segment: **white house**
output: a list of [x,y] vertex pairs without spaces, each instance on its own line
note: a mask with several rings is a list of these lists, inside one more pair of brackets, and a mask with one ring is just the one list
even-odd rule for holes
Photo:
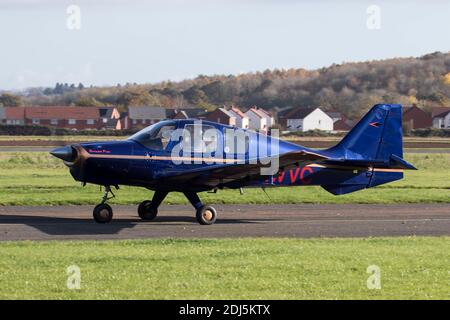
[[267,132],[269,128],[266,115],[260,111],[260,109],[255,108],[257,107],[253,107],[246,111],[245,114],[249,119],[249,128],[255,130],[261,131],[263,132]]
[[264,118],[266,118],[267,125],[269,129],[275,124],[275,118],[267,111],[263,109],[259,108],[257,110],[259,111]]
[[450,128],[450,108],[434,108],[432,111],[432,124],[434,128],[441,129],[446,129]]
[[292,131],[304,131],[314,130],[333,131],[333,119],[326,113],[319,108],[311,109],[297,108],[292,111],[294,112],[289,112],[288,118],[286,120],[286,124],[287,130]]
[[236,118],[236,127],[244,129],[248,129],[249,127],[249,117],[236,107],[232,106],[228,111],[233,114]]

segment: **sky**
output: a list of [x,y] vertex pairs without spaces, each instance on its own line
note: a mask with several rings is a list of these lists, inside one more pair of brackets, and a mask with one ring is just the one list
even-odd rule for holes
[[382,1],[348,0],[343,1],[321,0],[296,1],[292,0],[147,0],[0,0],[0,90],[18,90],[30,87],[53,86],[58,82],[100,86],[133,83],[153,83],[166,80],[178,81],[199,75],[234,74],[278,68],[299,68],[314,69],[337,63],[401,57],[417,56],[436,51],[450,51],[450,1],[433,0],[429,1],[413,0]]

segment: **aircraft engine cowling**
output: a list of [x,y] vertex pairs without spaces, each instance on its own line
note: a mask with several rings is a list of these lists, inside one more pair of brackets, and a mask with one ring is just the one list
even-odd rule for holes
[[70,168],[70,172],[74,178],[76,180],[80,181],[84,181],[84,168],[85,164],[88,154],[84,148],[81,145],[76,144],[72,145],[69,145],[62,147],[57,148],[49,152],[54,156],[62,160],[66,166]]
[[70,168],[70,172],[74,179],[78,181],[84,181],[84,169],[88,155],[87,151],[81,146],[76,144],[77,145],[72,145],[70,146],[72,150],[72,157],[70,161],[64,161],[65,165],[69,167]]

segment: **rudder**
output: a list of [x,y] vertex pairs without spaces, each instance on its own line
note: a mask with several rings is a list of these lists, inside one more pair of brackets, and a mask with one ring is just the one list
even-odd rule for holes
[[395,104],[378,104],[373,107],[344,138],[343,140],[334,147],[327,150],[327,152],[345,159],[366,159],[390,161],[391,155],[395,155],[400,158],[403,157],[402,134],[402,109],[401,105]]

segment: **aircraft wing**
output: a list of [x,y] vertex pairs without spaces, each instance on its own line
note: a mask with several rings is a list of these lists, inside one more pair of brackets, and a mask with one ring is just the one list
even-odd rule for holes
[[[232,185],[233,183],[240,182],[251,181],[260,178],[270,177],[268,176],[261,176],[261,169],[270,167],[270,162],[268,160],[274,161],[276,159],[268,157],[254,164],[248,163],[223,164],[204,166],[200,168],[181,172],[163,178],[165,182],[184,183],[194,186],[200,186],[211,187]],[[330,159],[328,157],[312,152],[303,150],[285,153],[278,158],[280,170],[286,170],[294,166],[305,165],[313,162]],[[268,163],[266,166],[262,163]]]

